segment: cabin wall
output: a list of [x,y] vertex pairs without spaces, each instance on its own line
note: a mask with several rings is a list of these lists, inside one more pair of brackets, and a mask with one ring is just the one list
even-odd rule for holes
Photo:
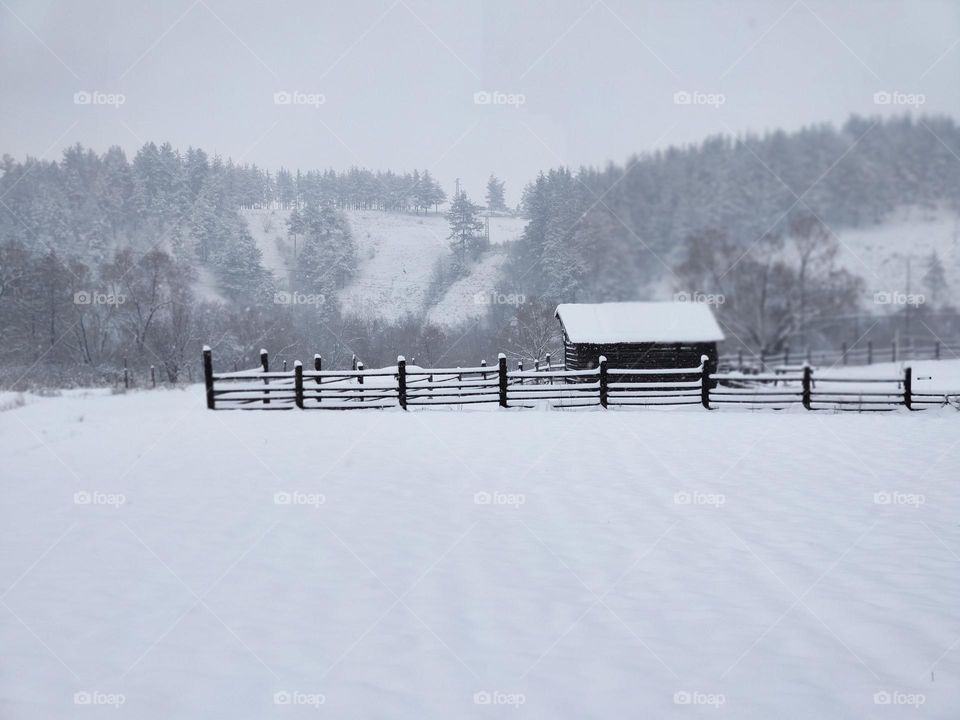
[[565,336],[565,368],[571,370],[597,368],[599,356],[606,356],[610,368],[635,368],[640,369],[663,368],[689,368],[699,366],[701,357],[707,354],[709,366],[715,370],[717,359],[717,343],[629,343],[607,344],[572,343]]

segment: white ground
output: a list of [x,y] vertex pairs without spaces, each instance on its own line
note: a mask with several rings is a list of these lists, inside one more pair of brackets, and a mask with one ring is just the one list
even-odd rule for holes
[[[478,292],[490,293],[493,289],[505,256],[494,252],[478,263],[470,275],[454,284],[435,306],[426,307],[426,293],[436,261],[451,256],[448,224],[443,212],[424,215],[375,211],[347,211],[347,216],[357,244],[359,265],[357,276],[339,295],[345,312],[395,321],[407,314],[419,315],[426,311],[431,321],[441,324],[453,325],[480,315],[485,308],[474,300]],[[286,263],[277,248],[277,238],[286,243],[286,221],[289,211],[281,210],[241,211],[264,256],[264,263],[282,284],[287,275]],[[526,220],[513,217],[491,217],[490,222],[491,244],[500,245],[517,239],[522,232]],[[264,230],[264,218],[269,218],[270,231]]]
[[[0,718],[131,717],[137,720],[222,717],[559,718],[678,717],[783,718],[955,718],[960,716],[960,485],[957,481],[960,417],[955,410],[873,416],[694,411],[556,412],[517,411],[331,412],[208,412],[199,386],[184,390],[33,398],[0,414],[0,649]],[[122,704],[78,707],[78,700]]]

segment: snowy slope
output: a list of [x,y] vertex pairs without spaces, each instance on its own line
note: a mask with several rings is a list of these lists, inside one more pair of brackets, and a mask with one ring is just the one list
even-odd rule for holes
[[468,275],[457,280],[450,286],[439,301],[429,309],[427,317],[430,322],[443,326],[450,326],[464,321],[481,317],[486,314],[490,303],[499,297],[495,293],[502,269],[508,258],[506,252],[489,252],[473,267]]
[[793,413],[621,412],[215,413],[204,410],[201,388],[177,391],[43,398],[0,414],[0,579],[1,715],[6,718],[120,717],[112,705],[77,707],[74,698],[117,703],[138,720],[209,717],[574,718],[652,717],[819,718],[960,717],[960,541],[956,411],[859,417]]
[[[470,277],[461,279],[435,307],[426,307],[427,291],[436,261],[451,256],[448,239],[449,228],[443,213],[422,215],[373,211],[346,211],[358,249],[358,273],[351,283],[339,294],[344,312],[396,321],[408,314],[420,315],[426,311],[433,322],[455,324],[479,315],[473,296],[480,290],[490,291],[504,256],[495,252],[476,265]],[[243,210],[250,230],[264,255],[264,263],[280,281],[288,276],[285,255],[290,249],[286,234],[287,210]],[[522,232],[526,220],[512,217],[491,217],[490,222],[491,244],[500,245],[517,239]]]
[[942,209],[933,213],[914,208],[901,208],[881,225],[838,231],[837,235],[841,243],[840,263],[845,267],[863,278],[867,289],[867,302],[871,303],[875,292],[907,292],[907,256],[911,257],[911,293],[926,293],[922,280],[926,270],[926,258],[935,250],[942,261],[949,286],[950,297],[954,303],[960,303],[960,218],[955,213]]
[[239,211],[241,215],[247,222],[248,228],[262,253],[262,261],[265,268],[273,272],[274,276],[282,286],[288,275],[288,267],[281,248],[288,245],[286,221],[289,215],[289,210],[271,209],[251,209]]

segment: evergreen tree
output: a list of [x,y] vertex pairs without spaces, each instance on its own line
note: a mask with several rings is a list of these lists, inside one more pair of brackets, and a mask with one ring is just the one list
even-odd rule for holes
[[478,216],[479,207],[470,201],[465,192],[461,191],[454,199],[447,214],[450,230],[448,237],[460,269],[464,268],[470,259],[474,259],[486,248],[488,241],[484,232],[484,225]]
[[487,209],[491,211],[506,211],[505,194],[505,183],[497,179],[492,173],[487,181],[486,194]]

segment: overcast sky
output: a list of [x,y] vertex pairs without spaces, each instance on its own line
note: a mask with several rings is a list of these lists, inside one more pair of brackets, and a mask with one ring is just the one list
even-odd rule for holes
[[[458,176],[478,200],[490,171],[507,180],[508,202],[517,202],[521,187],[540,170],[558,165],[602,165],[653,148],[696,141],[711,133],[793,129],[812,122],[842,122],[850,113],[881,114],[911,110],[960,116],[960,2],[926,0],[843,2],[838,0],[688,1],[565,0],[461,2],[416,0],[257,2],[218,0],[92,1],[0,0],[0,87],[0,152],[57,159],[65,146],[78,141],[101,151],[116,143],[132,154],[145,140],[195,146],[266,167],[431,169],[449,190]],[[891,104],[875,104],[876,92],[890,92]],[[124,96],[122,105],[110,104],[109,94]]]

